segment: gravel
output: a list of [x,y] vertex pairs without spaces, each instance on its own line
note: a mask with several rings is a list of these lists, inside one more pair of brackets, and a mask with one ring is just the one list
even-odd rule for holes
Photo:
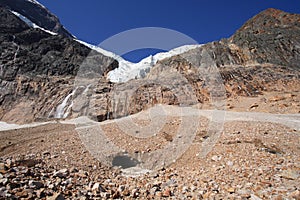
[[[233,120],[225,123],[220,137],[211,151],[204,157],[200,157],[201,143],[210,137],[205,130],[206,123],[200,123],[200,127],[193,142],[190,147],[182,156],[169,166],[161,167],[156,170],[145,171],[139,175],[130,173],[130,169],[124,170],[117,167],[106,166],[90,154],[82,143],[74,125],[55,123],[15,130],[0,131],[0,142],[1,146],[0,159],[0,198],[5,199],[129,199],[137,198],[142,199],[290,199],[300,199],[300,131],[281,124],[268,122],[238,121]],[[162,130],[173,136],[173,129],[177,130],[178,119],[173,117]],[[161,147],[172,141],[163,134],[156,134],[155,142],[161,141]],[[145,148],[160,148],[151,144],[147,146],[135,141],[136,148],[141,151]],[[124,136],[124,146],[128,146],[127,141]],[[109,129],[109,123],[105,123],[105,128]],[[117,137],[116,142],[121,145]],[[112,126],[113,130],[118,127]]]

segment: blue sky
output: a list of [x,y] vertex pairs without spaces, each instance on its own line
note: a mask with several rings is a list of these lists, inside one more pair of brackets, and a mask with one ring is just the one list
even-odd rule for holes
[[[78,38],[89,43],[97,45],[106,39],[116,34],[130,29],[144,27],[161,27],[175,30],[185,34],[196,40],[199,43],[205,43],[229,37],[250,18],[257,14],[261,11],[271,7],[294,13],[300,13],[300,0],[215,0],[125,0],[88,0],[84,1],[74,0],[53,1],[47,0],[37,0],[44,5],[59,18],[62,24],[73,34]],[[138,50],[122,56],[127,59],[135,62],[159,50],[148,49],[146,50]]]

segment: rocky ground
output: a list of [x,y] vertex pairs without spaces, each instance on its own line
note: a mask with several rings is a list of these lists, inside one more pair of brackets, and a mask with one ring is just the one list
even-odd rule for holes
[[[276,9],[267,9],[249,20],[230,38],[209,43],[191,51],[157,62],[144,79],[137,79],[118,84],[109,82],[106,76],[108,72],[118,67],[118,61],[103,55],[73,40],[71,34],[66,31],[55,16],[43,8],[27,1],[17,5],[11,0],[4,0],[0,9],[0,65],[0,117],[2,121],[26,125],[21,127],[0,122],[0,199],[181,199],[300,199],[300,89],[299,57],[300,25],[300,15],[287,13]],[[138,176],[132,172],[141,172],[137,168],[124,170],[117,166],[113,153],[118,152],[131,155],[130,165],[136,165],[135,159],[144,158],[148,161],[156,161],[149,171]],[[196,105],[192,109],[201,108],[202,112],[189,109],[179,114],[177,107],[168,107],[174,113],[165,117],[148,117],[147,109],[157,104],[174,105]],[[10,10],[18,11],[40,26],[58,33],[53,35],[29,26],[13,14]],[[71,118],[86,115],[102,123],[91,122],[83,118],[76,119],[80,126],[72,121],[54,121],[66,114]],[[203,110],[215,108],[211,105],[212,99],[229,111],[224,115]],[[126,116],[132,114],[132,121],[106,120],[116,117]],[[47,122],[28,127],[26,124],[33,122]],[[210,124],[210,114],[217,114],[211,119],[217,121]],[[165,154],[154,154],[162,149]],[[174,154],[181,157],[173,159]],[[87,80],[91,84],[83,84]],[[172,159],[170,165],[165,165]],[[5,124],[6,130],[1,129]],[[48,123],[49,118],[53,121]]]
[[[276,199],[300,199],[300,133],[298,125],[287,124],[248,120],[230,120],[226,121],[221,135],[213,149],[204,157],[199,154],[202,150],[202,145],[210,136],[207,131],[208,119],[203,116],[199,118],[198,128],[194,139],[188,150],[175,162],[168,166],[153,170],[139,176],[129,176],[117,167],[109,167],[93,157],[83,144],[75,125],[57,122],[34,127],[2,131],[0,133],[1,156],[0,165],[0,194],[2,199],[130,199],[134,198],[145,199]],[[119,139],[123,132],[117,121],[102,122],[98,124],[116,145],[126,149],[130,152],[142,153],[162,148],[173,141],[176,135],[184,118],[177,116],[166,117],[165,124],[160,131],[149,139],[137,138],[124,134],[121,143]],[[152,121],[137,113],[132,118],[134,123],[141,127],[149,125]],[[297,119],[298,115],[288,116],[288,120]],[[228,113],[228,119],[233,117]]]

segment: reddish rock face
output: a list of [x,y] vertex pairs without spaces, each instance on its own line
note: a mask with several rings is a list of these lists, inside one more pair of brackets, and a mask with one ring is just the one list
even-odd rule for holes
[[[147,108],[157,103],[182,105],[182,99],[190,99],[191,101],[184,103],[191,105],[199,103],[202,105],[212,105],[211,95],[212,87],[209,74],[204,74],[202,69],[190,62],[194,57],[200,57],[205,51],[210,57],[210,63],[205,63],[208,65],[214,65],[218,68],[225,92],[225,98],[230,101],[239,97],[243,98],[252,97],[262,97],[275,91],[279,93],[289,93],[297,96],[288,99],[292,101],[283,103],[287,107],[294,107],[288,111],[295,113],[300,112],[299,103],[299,98],[298,94],[300,86],[300,51],[299,47],[300,35],[300,14],[291,14],[275,9],[269,9],[260,13],[248,21],[230,38],[215,42],[209,43],[197,49],[161,61],[151,69],[149,74],[137,84],[137,80],[133,80],[123,84],[123,91],[131,85],[139,85],[133,92],[128,90],[130,97],[127,102],[127,113],[117,112],[117,116],[123,116],[127,114],[132,114]],[[235,107],[232,102],[230,107]],[[273,104],[271,106],[282,106]],[[125,103],[122,108],[126,107]],[[164,80],[163,84],[160,80]],[[110,112],[114,112],[113,108]]]

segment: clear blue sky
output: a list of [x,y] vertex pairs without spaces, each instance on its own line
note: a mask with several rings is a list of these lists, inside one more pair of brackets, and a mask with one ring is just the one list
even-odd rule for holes
[[[294,13],[300,13],[300,0],[202,0],[106,0],[64,0],[60,1],[44,0],[37,0],[44,5],[59,18],[62,24],[74,35],[78,38],[89,43],[97,45],[106,39],[120,32],[135,28],[146,27],[161,27],[175,30],[183,33],[191,37],[200,43],[205,43],[229,37],[250,18],[267,8],[275,8]],[[125,58],[132,61],[137,61],[158,50],[149,50],[149,49],[134,52],[124,55]]]

